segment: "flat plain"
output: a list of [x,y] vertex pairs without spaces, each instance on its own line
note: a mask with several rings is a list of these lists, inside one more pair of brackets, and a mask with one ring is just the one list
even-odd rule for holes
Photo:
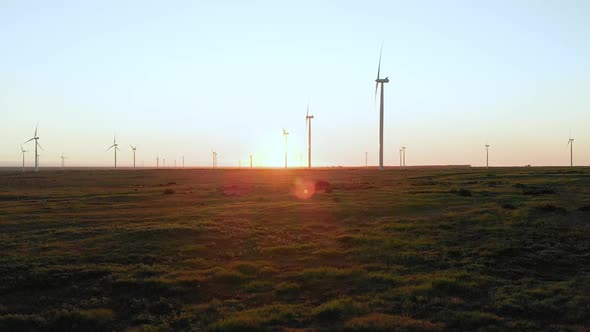
[[16,171],[0,171],[0,331],[71,330],[96,331],[256,331],[260,330],[429,331],[453,330],[586,331],[590,328],[590,168],[414,168],[381,171],[363,168],[309,170],[55,170],[21,174]]

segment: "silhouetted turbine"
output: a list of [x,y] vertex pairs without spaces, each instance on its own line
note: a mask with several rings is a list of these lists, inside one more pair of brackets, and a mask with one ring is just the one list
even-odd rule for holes
[[377,77],[375,81],[376,82],[375,91],[375,98],[376,98],[379,85],[381,83],[380,102],[380,112],[379,135],[379,169],[382,170],[384,169],[383,164],[383,139],[384,105],[384,84],[389,82],[388,77],[381,79],[380,76],[380,68],[382,53],[383,46],[382,44],[380,53],[378,69]]
[[38,147],[42,150],[43,150],[41,146],[38,141],[39,139],[39,137],[37,135],[38,128],[38,124],[37,124],[35,129],[34,136],[30,139],[23,143],[25,144],[33,140],[35,141],[35,172],[38,172],[39,168],[39,156],[37,148]]

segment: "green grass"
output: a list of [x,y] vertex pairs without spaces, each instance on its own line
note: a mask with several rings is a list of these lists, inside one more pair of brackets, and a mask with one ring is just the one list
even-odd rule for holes
[[[0,170],[0,331],[60,330],[116,331],[261,331],[291,329],[362,331],[519,330],[579,331],[590,326],[590,168],[419,169],[379,171],[368,169],[280,170],[230,170],[54,171],[23,175]],[[302,180],[329,182],[331,190],[322,190],[308,200],[299,199],[295,194]]]

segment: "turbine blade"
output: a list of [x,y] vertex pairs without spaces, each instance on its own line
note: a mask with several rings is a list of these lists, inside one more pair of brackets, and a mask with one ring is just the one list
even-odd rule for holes
[[40,144],[40,142],[39,144],[37,140],[37,145],[43,152],[44,150]]
[[112,145],[105,151],[108,151],[116,145]]
[[35,132],[34,136],[37,137],[38,126],[38,122],[36,125]]
[[25,144],[35,139],[33,138],[30,139],[23,143],[24,144]]

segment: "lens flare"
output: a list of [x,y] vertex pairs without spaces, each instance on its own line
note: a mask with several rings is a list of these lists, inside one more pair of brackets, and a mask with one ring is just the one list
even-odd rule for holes
[[297,198],[305,200],[311,198],[315,193],[315,182],[298,178],[295,181],[295,186],[294,193]]

